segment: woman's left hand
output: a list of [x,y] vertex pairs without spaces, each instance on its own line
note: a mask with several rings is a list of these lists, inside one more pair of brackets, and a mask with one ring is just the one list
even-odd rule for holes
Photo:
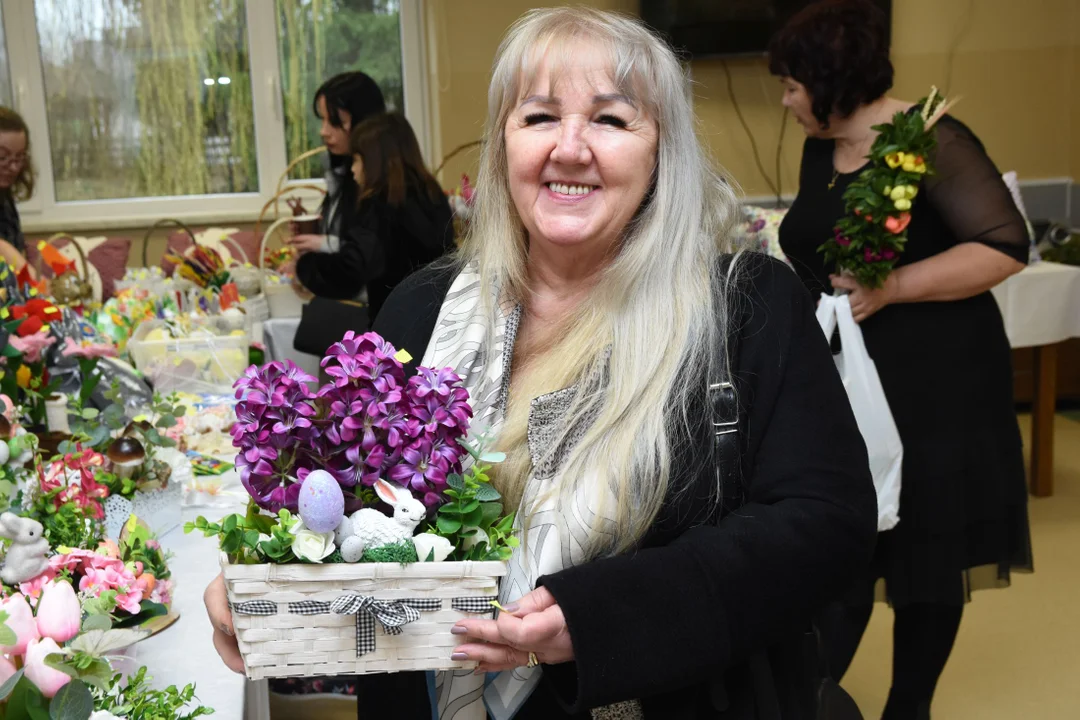
[[849,291],[849,300],[854,320],[860,323],[877,312],[885,306],[895,301],[897,294],[897,281],[895,273],[890,273],[882,287],[877,289],[867,288],[851,277],[832,274],[830,280],[834,289],[841,289]]
[[323,249],[325,241],[325,235],[302,234],[292,236],[287,243],[296,251],[299,256],[310,252],[318,252]]
[[539,663],[556,664],[571,661],[574,657],[572,642],[563,614],[551,593],[545,587],[540,587],[521,598],[518,602],[507,606],[507,612],[500,612],[496,620],[465,619],[458,622],[451,631],[455,634],[466,636],[467,642],[455,648],[451,659],[479,661],[478,672],[493,672],[528,666],[530,652],[534,652]]

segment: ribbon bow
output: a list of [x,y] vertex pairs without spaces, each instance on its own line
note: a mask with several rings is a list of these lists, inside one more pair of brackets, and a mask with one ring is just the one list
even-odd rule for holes
[[399,601],[378,600],[371,596],[355,595],[343,595],[330,603],[331,612],[343,615],[356,615],[357,657],[375,650],[375,620],[379,621],[387,635],[397,635],[402,633],[402,626],[421,618],[420,611]]

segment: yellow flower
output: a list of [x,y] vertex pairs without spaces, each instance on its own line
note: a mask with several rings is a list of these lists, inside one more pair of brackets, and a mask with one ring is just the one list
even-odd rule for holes
[[893,188],[891,185],[887,185],[883,190],[883,195],[887,197],[891,195]]
[[21,365],[16,373],[16,380],[19,387],[24,389],[28,389],[30,385],[31,371],[27,365]]
[[905,193],[904,197],[908,200],[913,200],[917,196],[918,192],[918,187],[914,185],[906,185],[905,188]]
[[902,166],[902,169],[907,172],[911,173],[915,171],[915,164],[914,160],[911,156],[907,156]]
[[919,174],[924,174],[928,171],[925,163],[922,157],[916,157],[913,168],[912,172]]
[[893,152],[895,153],[890,153],[885,156],[885,160],[891,169],[895,169],[904,163],[905,153],[901,152]]
[[905,186],[901,185],[893,187],[889,195],[890,199],[894,200],[900,200],[906,198],[905,191]]
[[894,201],[894,206],[897,210],[902,211],[907,211],[911,209],[912,205],[911,201],[907,199],[899,199]]

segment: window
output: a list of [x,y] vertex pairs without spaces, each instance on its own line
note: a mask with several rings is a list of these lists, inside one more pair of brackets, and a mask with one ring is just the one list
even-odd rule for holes
[[[389,110],[403,110],[403,95],[401,35],[399,4],[396,0],[371,0],[347,3],[336,3],[314,0],[277,0],[279,37],[287,151],[290,160],[319,145],[319,122],[312,112],[312,95],[325,79],[337,73],[355,70],[364,71],[376,81],[382,90]],[[292,178],[312,178],[322,175],[322,163],[317,159],[311,159],[298,166],[292,174]]]
[[35,5],[56,202],[69,201],[258,192],[255,135],[243,0],[144,0],[138,3],[77,0],[36,0]]
[[[4,28],[0,35],[0,103],[13,103],[30,125],[39,180],[36,196],[19,208],[29,231],[147,224],[165,216],[202,222],[253,220],[272,195],[290,160],[319,145],[319,122],[312,112],[313,91],[328,77],[347,70],[364,70],[380,84],[390,108],[406,112],[423,144],[426,138],[425,90],[405,83],[423,84],[419,0],[61,0],[0,0]],[[317,156],[298,166],[290,176],[307,184],[322,176],[324,159]]]
[[13,97],[8,60],[8,56],[5,38],[3,30],[3,20],[2,7],[0,7],[0,105],[10,107],[13,102]]

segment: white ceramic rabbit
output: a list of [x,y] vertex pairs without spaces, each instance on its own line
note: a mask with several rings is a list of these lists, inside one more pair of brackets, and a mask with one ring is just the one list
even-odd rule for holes
[[399,542],[411,538],[417,526],[426,515],[426,509],[423,503],[412,496],[409,490],[378,479],[375,484],[375,490],[379,498],[395,509],[392,518],[372,508],[364,508],[343,519],[336,531],[335,538],[345,562],[356,562],[360,560],[365,550]]
[[43,526],[35,520],[18,516],[6,511],[0,517],[0,535],[13,541],[7,552],[0,574],[0,580],[9,585],[14,585],[31,580],[44,572],[50,566],[45,556],[49,551],[49,543],[43,536]]

